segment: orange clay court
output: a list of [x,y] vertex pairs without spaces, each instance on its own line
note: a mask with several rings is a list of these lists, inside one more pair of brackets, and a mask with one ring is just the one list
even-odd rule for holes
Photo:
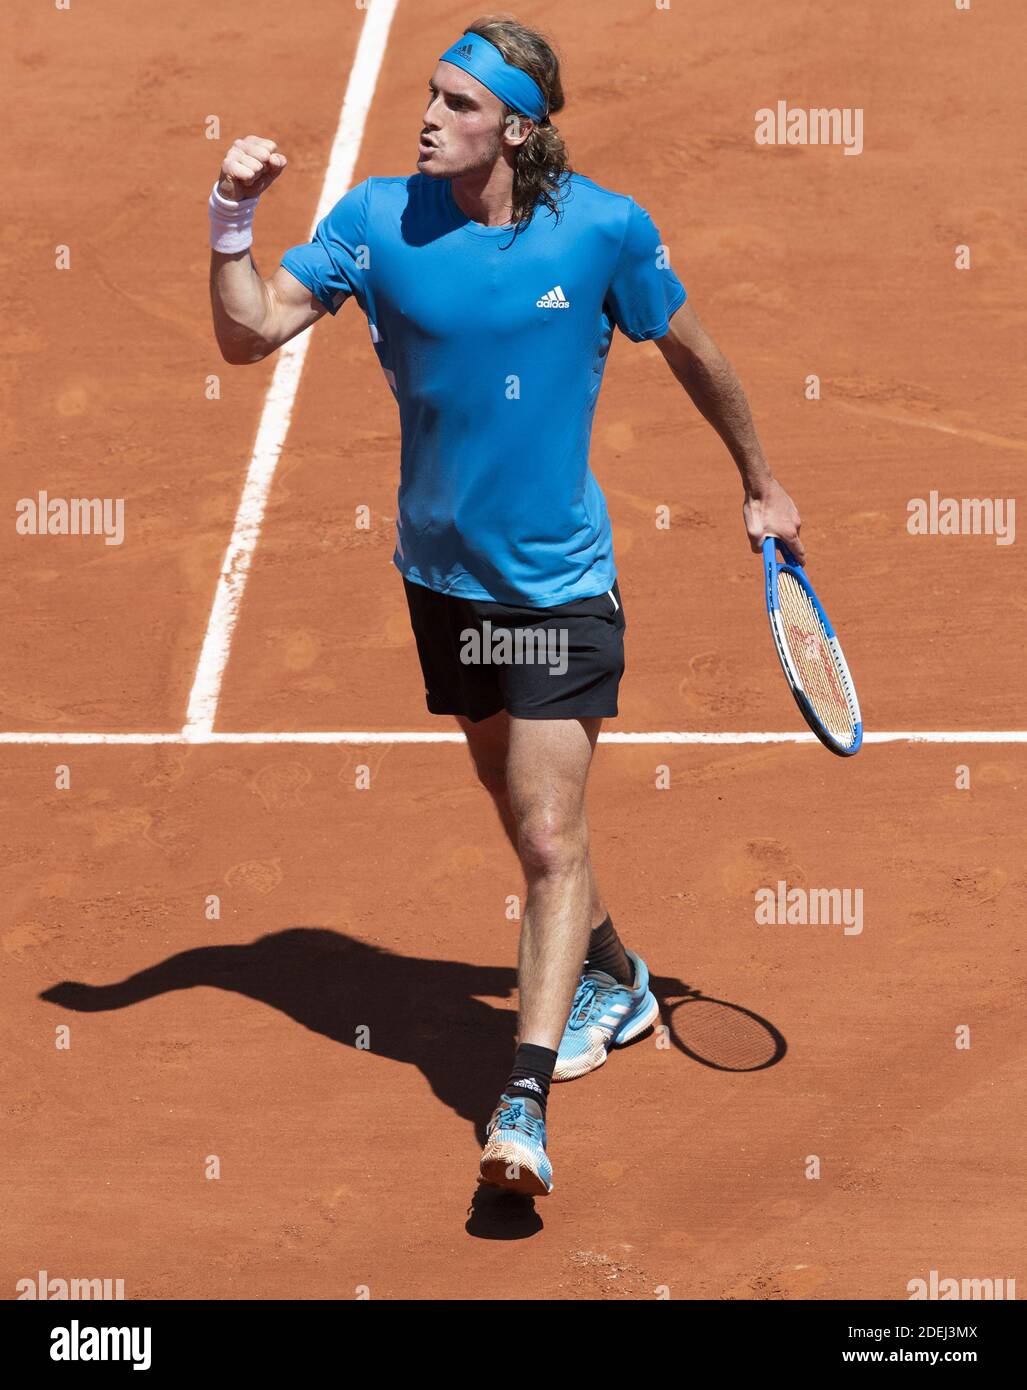
[[[801,508],[811,574],[844,641],[869,731],[999,734],[997,742],[873,742],[844,762],[813,743],[602,743],[588,797],[595,864],[618,931],[649,960],[666,1025],[549,1101],[554,1197],[533,1207],[475,1198],[480,1134],[512,1051],[520,870],[459,741],[342,741],[342,734],[449,734],[454,722],[428,716],[400,578],[391,565],[399,446],[397,413],[356,305],[314,329],[234,627],[211,735],[181,734],[276,359],[242,371],[221,361],[210,326],[204,203],[224,149],[237,133],[273,133],[291,165],[259,210],[255,254],[263,275],[310,232],[363,27],[375,11],[328,3],[108,4],[6,16],[4,75],[17,116],[5,161],[3,408],[2,928],[2,1296],[35,1274],[124,1279],[128,1298],[461,1299],[904,1299],[915,1277],[1023,1277],[1023,858],[1025,578],[1022,542],[908,534],[912,497],[1022,497],[1027,427],[1021,372],[1027,256],[1013,229],[1023,126],[1016,102],[1027,17],[1010,5],[725,3],[519,3],[514,12],[558,45],[568,105],[558,121],[575,168],[651,210],[691,299],[742,377],[770,461]],[[593,432],[592,465],[610,507],[629,632],[621,709],[608,734],[806,732],[778,670],[732,462],[649,344],[617,338]],[[350,179],[412,171],[426,76],[476,8],[399,0]],[[754,112],[777,102],[865,109],[864,152],[755,144]],[[125,498],[125,539],[15,534],[14,506],[38,493]],[[753,894],[775,884],[863,889],[863,929],[756,923]],[[87,735],[163,735],[166,742],[60,741]]]

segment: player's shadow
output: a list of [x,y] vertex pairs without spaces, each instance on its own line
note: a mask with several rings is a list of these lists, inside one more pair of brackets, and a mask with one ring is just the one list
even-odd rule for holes
[[[482,998],[511,999],[516,986],[516,969],[406,956],[326,928],[300,926],[262,937],[248,944],[204,946],[184,951],[116,983],[98,986],[66,980],[43,991],[39,998],[73,1011],[96,1012],[121,1009],[168,992],[204,986],[236,992],[280,1010],[308,1029],[347,1046],[365,1046],[375,1054],[418,1067],[437,1098],[473,1125],[479,1144],[513,1056],[516,1012],[493,1007]],[[661,1006],[661,1046],[673,1045],[693,1060],[720,1070],[757,1071],[775,1064],[785,1055],[786,1042],[775,1026],[742,1006],[711,998],[673,977],[654,976],[649,983]],[[532,1234],[542,1226],[532,1201],[482,1187],[474,1197],[465,1229],[484,1239],[517,1239]]]
[[66,980],[42,992],[41,999],[84,1013],[120,1009],[168,992],[204,986],[233,991],[276,1008],[309,1029],[347,1046],[366,1046],[370,1052],[419,1067],[437,1097],[474,1126],[480,1142],[513,1058],[516,1012],[494,1007],[475,996],[510,999],[517,983],[514,967],[477,965],[403,955],[327,928],[301,926],[264,936],[246,945],[213,945],[186,950],[118,982],[96,986]]

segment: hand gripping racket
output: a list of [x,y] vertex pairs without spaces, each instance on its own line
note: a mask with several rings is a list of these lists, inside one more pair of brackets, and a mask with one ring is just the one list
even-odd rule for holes
[[[834,630],[809,580],[785,544],[778,537],[768,536],[762,542],[767,610],[778,656],[796,703],[811,730],[830,751],[840,756],[851,756],[859,750],[864,732],[855,688]],[[784,563],[778,561],[775,551],[779,549]]]

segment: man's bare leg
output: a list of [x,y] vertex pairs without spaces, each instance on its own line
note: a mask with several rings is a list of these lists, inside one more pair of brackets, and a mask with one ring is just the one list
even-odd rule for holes
[[521,930],[519,960],[519,1043],[558,1050],[586,952],[593,920],[592,901],[594,877],[591,869],[584,789],[602,719],[527,720],[510,718],[506,784],[517,835],[518,852],[527,880],[527,901]]
[[[505,833],[515,852],[519,853],[517,823],[511,806],[507,778],[507,767],[510,737],[510,717],[504,709],[490,718],[474,723],[462,716],[456,716],[467,739],[470,753],[478,779],[491,796]],[[590,905],[590,930],[600,925],[607,917],[607,910],[600,896],[590,856],[588,866]],[[551,721],[555,723],[575,723],[575,721]],[[530,724],[536,721],[519,721]]]
[[[599,897],[590,859],[584,790],[602,719],[533,720],[501,716],[466,729],[478,776],[493,794],[502,822],[518,853],[529,886],[518,955],[520,999],[518,1041],[509,1077],[488,1127],[480,1167],[485,1182],[535,1196],[552,1192],[552,1165],[546,1150],[546,1109],[550,1087],[557,1073],[561,1043],[586,954],[591,968],[614,976],[606,983],[614,991],[618,977],[635,973]],[[563,1079],[585,1074],[606,1058],[591,1029],[584,1049],[567,1054]],[[638,994],[642,1028],[656,1008],[644,977],[631,991]],[[506,746],[505,777],[498,779],[504,737]],[[635,1011],[618,1005],[627,1026]]]

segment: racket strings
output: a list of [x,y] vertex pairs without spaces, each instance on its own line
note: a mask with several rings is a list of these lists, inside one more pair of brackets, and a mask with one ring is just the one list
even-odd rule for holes
[[851,743],[855,737],[856,719],[846,691],[845,683],[832,646],[820,619],[805,590],[789,573],[783,571],[778,574],[778,593],[786,640],[806,695],[817,717],[832,736],[843,744]]

